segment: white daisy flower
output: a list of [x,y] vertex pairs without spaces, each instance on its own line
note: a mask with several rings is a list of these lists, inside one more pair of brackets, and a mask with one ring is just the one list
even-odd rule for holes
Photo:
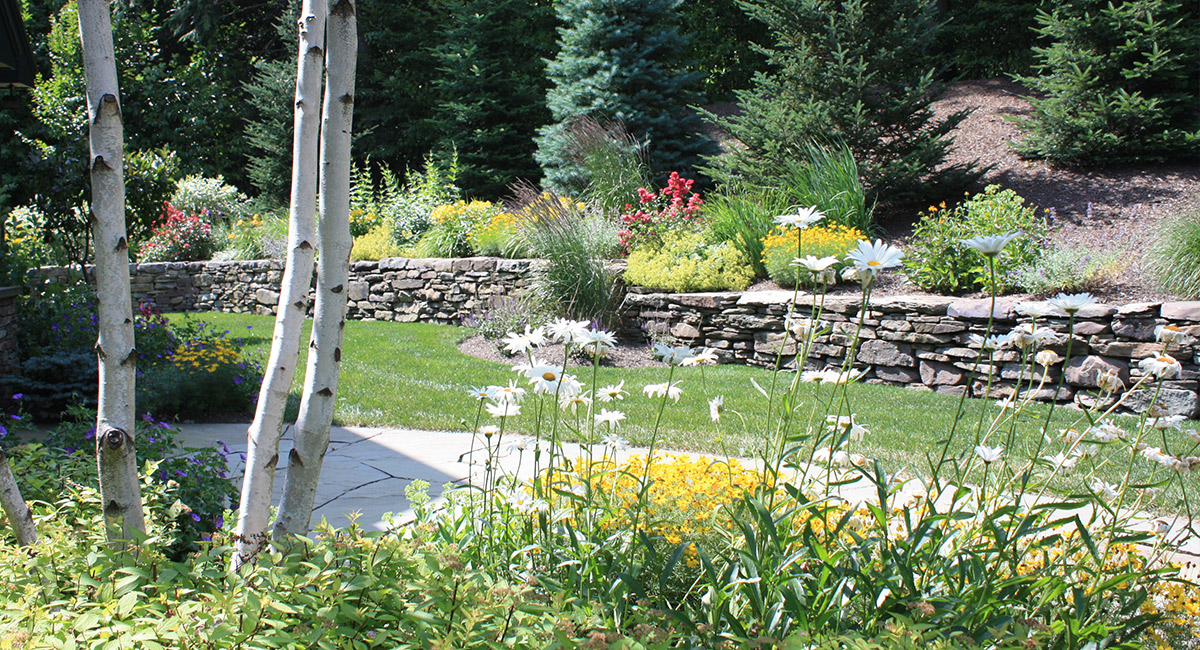
[[1038,364],[1048,368],[1061,362],[1063,358],[1055,352],[1051,350],[1042,350],[1035,355],[1035,360]]
[[540,327],[531,330],[526,324],[524,334],[519,334],[515,332],[509,332],[503,340],[505,344],[505,350],[513,354],[526,353],[530,352],[535,348],[545,344],[545,339],[544,330]]
[[803,258],[796,257],[791,263],[792,266],[802,266],[812,273],[817,274],[824,272],[838,262],[838,258],[834,256],[828,256],[820,258],[810,255]]
[[1077,456],[1069,456],[1061,452],[1052,456],[1047,456],[1043,458],[1057,469],[1061,469],[1066,473],[1073,469],[1076,465],[1078,458]]
[[719,422],[723,409],[723,396],[717,396],[710,400],[709,403],[710,416],[713,422]]
[[489,398],[489,390],[493,387],[481,387],[471,386],[468,390],[468,394],[474,399],[478,401],[483,401]]
[[825,321],[808,318],[803,318],[792,315],[785,317],[784,327],[800,340],[807,340],[813,331],[819,331],[829,326]]
[[1092,481],[1090,486],[1092,491],[1094,492],[1105,501],[1112,501],[1118,498],[1118,485],[1109,483],[1097,478]]
[[623,389],[624,381],[623,379],[616,385],[609,385],[602,388],[597,391],[597,399],[602,402],[616,401],[623,400],[628,393]]
[[847,467],[850,463],[850,454],[844,450],[840,450],[833,453],[831,460],[832,464],[839,467]]
[[1194,342],[1195,338],[1178,326],[1167,324],[1156,326],[1155,331],[1156,341],[1169,345],[1186,346]]
[[1179,375],[1182,370],[1181,363],[1165,352],[1155,357],[1151,357],[1144,359],[1139,362],[1139,366],[1143,371],[1148,373],[1159,379],[1167,379]]
[[654,343],[652,350],[653,355],[660,357],[663,362],[669,365],[678,365],[688,358],[694,355],[693,351],[690,347],[684,346],[673,347],[662,343]]
[[497,402],[503,402],[505,401],[518,404],[522,402],[526,393],[525,389],[517,386],[515,380],[511,380],[507,386],[489,386],[487,389],[486,397]]
[[866,271],[873,275],[883,270],[898,266],[904,253],[900,249],[885,243],[881,240],[877,240],[873,243],[866,240],[860,240],[856,249],[848,253],[846,257],[860,271]]
[[1047,300],[1049,304],[1065,312],[1069,315],[1074,314],[1085,307],[1096,303],[1096,299],[1089,293],[1069,294],[1060,293],[1054,297]]
[[789,226],[801,229],[805,229],[825,218],[825,215],[819,211],[814,207],[797,208],[795,214],[787,214],[774,217],[774,222],[780,225]]
[[500,433],[500,427],[493,425],[486,425],[479,428],[479,433],[487,437],[491,437]]
[[559,318],[547,327],[551,339],[557,342],[578,344],[584,340],[587,334],[589,324],[585,321],[581,321]]
[[509,402],[499,402],[487,404],[485,408],[488,414],[498,418],[519,416],[521,412],[521,405]]
[[1089,432],[1095,441],[1102,443],[1111,443],[1120,439],[1124,432],[1121,428],[1106,421],[1088,428],[1088,434]]
[[1039,319],[1047,317],[1055,313],[1052,307],[1048,304],[1044,302],[1023,302],[1018,304],[1015,308],[1017,312],[1035,319]]
[[971,334],[969,337],[970,344],[979,347],[984,350],[995,351],[1003,348],[1010,344],[1010,339],[1009,335],[990,335],[986,337],[976,334]]
[[1185,433],[1194,443],[1200,444],[1200,432],[1194,429],[1189,429]]
[[715,350],[709,348],[705,348],[682,361],[680,365],[685,366],[717,365],[718,359]]
[[620,411],[611,411],[606,409],[602,409],[599,414],[595,415],[595,420],[597,424],[607,424],[611,427],[615,427],[619,425],[620,421],[624,420],[626,417],[624,413]]
[[666,396],[678,402],[682,392],[678,384],[661,383],[648,385],[644,387],[643,392],[648,396],[658,398]]
[[611,450],[616,451],[624,449],[628,447],[628,442],[624,439],[613,434],[608,434],[601,439],[601,444]]
[[1002,249],[1019,236],[1019,232],[1012,232],[1007,234],[984,236],[977,236],[972,238],[960,240],[963,244],[975,250],[987,257],[994,257],[1000,253]]
[[589,330],[584,333],[579,343],[584,350],[589,350],[596,352],[615,348],[617,342],[615,336],[610,332],[603,330]]
[[569,395],[560,395],[560,408],[565,411],[569,410],[574,415],[577,411],[578,407],[582,406],[586,407],[592,403],[591,397],[585,393],[580,393]]
[[981,444],[975,447],[974,452],[981,458],[986,465],[999,460],[1003,457],[1004,450],[1003,447],[990,447]]
[[1098,373],[1097,378],[1097,385],[1103,392],[1110,393],[1114,393],[1125,389],[1125,385],[1117,373],[1110,370],[1105,370]]
[[1180,424],[1188,418],[1182,415],[1171,415],[1169,416],[1157,417],[1152,420],[1151,425],[1158,430],[1164,430],[1174,428],[1179,428]]
[[864,440],[865,436],[870,434],[870,432],[864,425],[857,423],[852,423],[849,434],[849,441],[860,441]]
[[827,447],[823,447],[815,450],[813,456],[813,462],[823,464],[827,464],[830,462],[832,455],[831,449]]

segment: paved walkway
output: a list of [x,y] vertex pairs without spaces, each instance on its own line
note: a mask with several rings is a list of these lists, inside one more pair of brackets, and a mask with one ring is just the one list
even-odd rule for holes
[[[476,442],[471,434],[357,427],[333,427],[329,452],[325,458],[314,511],[314,523],[323,518],[336,527],[348,526],[350,513],[359,513],[358,522],[368,529],[386,531],[390,527],[386,514],[393,513],[400,519],[409,512],[404,490],[416,479],[428,481],[431,495],[437,496],[448,483],[465,483],[471,475],[472,443]],[[191,447],[217,446],[218,441],[224,442],[233,453],[232,461],[245,451],[247,424],[178,424],[181,444]],[[501,443],[501,465],[506,472],[528,476],[532,469],[531,452],[514,449],[518,444],[532,442],[528,437],[511,435]],[[876,491],[866,480],[839,488],[840,496],[853,501],[871,499]],[[1200,572],[1200,539],[1192,537],[1179,548],[1181,561],[1192,563],[1191,573]],[[276,476],[274,502],[278,503],[292,438],[289,427],[280,445],[280,466]],[[564,450],[569,457],[581,455],[581,446],[568,444]],[[476,472],[481,472],[482,451],[475,449]],[[241,476],[242,463],[231,463],[232,475]],[[645,453],[645,449],[629,449],[620,454]]]

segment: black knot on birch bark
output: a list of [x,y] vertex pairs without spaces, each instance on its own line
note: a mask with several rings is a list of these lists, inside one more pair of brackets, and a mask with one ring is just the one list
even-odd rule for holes
[[109,501],[104,508],[104,513],[106,517],[112,519],[120,516],[124,511],[124,509],[116,499]]
[[128,433],[118,428],[112,428],[104,434],[103,438],[104,444],[113,450],[120,449],[124,444]]
[[354,3],[349,0],[338,0],[328,9],[329,15],[340,16],[352,16],[356,14]]

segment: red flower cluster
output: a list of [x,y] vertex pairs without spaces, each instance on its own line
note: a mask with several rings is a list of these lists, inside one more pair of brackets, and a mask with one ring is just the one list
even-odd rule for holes
[[164,220],[153,230],[149,239],[140,246],[140,256],[143,261],[191,261],[211,258],[213,243],[211,233],[212,225],[206,220],[206,214],[186,214],[173,206],[168,202],[164,202]]
[[634,249],[650,244],[657,245],[662,243],[664,235],[686,224],[693,224],[698,218],[696,214],[703,201],[700,194],[692,191],[694,180],[682,178],[678,172],[672,172],[665,187],[657,194],[645,188],[638,188],[640,205],[636,208],[626,203],[626,212],[620,217],[625,227],[619,234],[621,244],[627,253]]

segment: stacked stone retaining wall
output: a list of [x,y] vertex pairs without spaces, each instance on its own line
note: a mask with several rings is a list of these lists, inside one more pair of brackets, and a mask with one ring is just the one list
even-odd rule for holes
[[[866,368],[865,382],[896,384],[956,395],[968,390],[977,397],[985,393],[986,362],[974,371],[979,347],[969,347],[969,336],[986,332],[990,301],[939,297],[896,297],[872,299],[860,336],[856,367]],[[744,293],[667,294],[629,294],[626,298],[626,336],[639,336],[649,331],[668,333],[685,344],[714,348],[724,361],[765,366],[774,365],[782,344],[784,355],[795,355],[795,344],[784,337],[783,322],[793,297],[793,292],[765,291]],[[1112,370],[1131,388],[1142,375],[1137,362],[1163,351],[1163,345],[1155,342],[1155,327],[1168,323],[1200,336],[1200,301],[1087,306],[1077,315],[1065,381],[1056,395],[1062,365],[1052,368],[1047,381],[1034,397],[1092,405],[1098,392],[1096,378],[1102,370]],[[809,367],[840,366],[857,329],[860,296],[830,296],[825,299],[822,319],[829,322],[832,332],[817,339],[809,356]],[[1158,400],[1170,413],[1200,417],[1197,389],[1200,378],[1196,348],[1170,348],[1169,353],[1183,363],[1183,374],[1166,382]],[[1007,397],[1015,391],[1019,376],[1028,388],[1029,371],[1022,376],[1020,352],[1007,350],[996,353],[992,397]],[[1030,318],[1020,315],[1017,299],[997,299],[992,333],[1003,334]],[[1067,320],[1064,314],[1039,321],[1063,334],[1064,342],[1051,347],[1065,357]],[[1150,390],[1133,391],[1124,403],[1135,411],[1145,410],[1151,400]],[[801,293],[795,312],[808,317],[815,298]],[[1036,388],[1041,377],[1040,368],[1031,387]]]
[[[982,396],[986,367],[972,375],[978,349],[968,346],[969,336],[986,332],[990,302],[986,300],[906,296],[872,299],[856,357],[859,366],[869,368],[864,380],[961,395],[964,390]],[[375,262],[353,262],[348,290],[350,319],[457,324],[470,315],[486,312],[499,297],[516,295],[527,288],[537,261],[488,258],[432,259],[393,258]],[[648,331],[669,333],[683,343],[716,349],[724,362],[773,366],[781,343],[785,355],[795,354],[794,346],[784,340],[783,321],[794,293],[788,291],[683,294],[628,293],[623,306],[623,328],[628,339],[643,340]],[[1200,336],[1200,301],[1089,306],[1079,313],[1063,388],[1056,393],[1061,367],[1053,368],[1038,397],[1089,404],[1096,393],[1096,378],[1102,370],[1114,370],[1129,387],[1141,377],[1137,362],[1164,349],[1153,339],[1156,326],[1170,323]],[[282,274],[281,261],[140,264],[130,266],[134,298],[154,302],[165,311],[206,311],[274,313]],[[810,355],[810,367],[841,364],[855,332],[860,297],[853,295],[827,297],[822,318],[832,324],[833,332],[817,340]],[[1199,376],[1196,348],[1169,350],[1183,365],[1183,374],[1166,382],[1159,401],[1171,412],[1200,417]],[[1022,369],[1018,352],[1007,350],[996,355],[992,396],[1010,396]],[[1016,299],[997,299],[992,332],[1003,333],[1029,318],[1019,315]],[[1135,391],[1126,401],[1134,410],[1145,409],[1151,400],[1147,391]],[[35,273],[44,280],[64,277],[67,269],[43,268]],[[796,313],[809,314],[813,296],[800,294]],[[1044,322],[1065,334],[1068,325],[1064,316]],[[1053,348],[1065,355],[1065,343]]]
[[[470,315],[487,311],[497,298],[519,292],[527,286],[532,271],[539,261],[480,258],[420,259],[392,258],[379,261],[353,261],[347,290],[349,318],[360,320],[383,320],[457,324]],[[277,305],[284,264],[278,260],[249,261],[151,263],[130,265],[133,299],[151,302],[163,311],[183,311],[273,314]],[[76,270],[57,267],[45,267],[34,272],[40,281],[61,280]],[[309,305],[314,300],[310,290]]]

